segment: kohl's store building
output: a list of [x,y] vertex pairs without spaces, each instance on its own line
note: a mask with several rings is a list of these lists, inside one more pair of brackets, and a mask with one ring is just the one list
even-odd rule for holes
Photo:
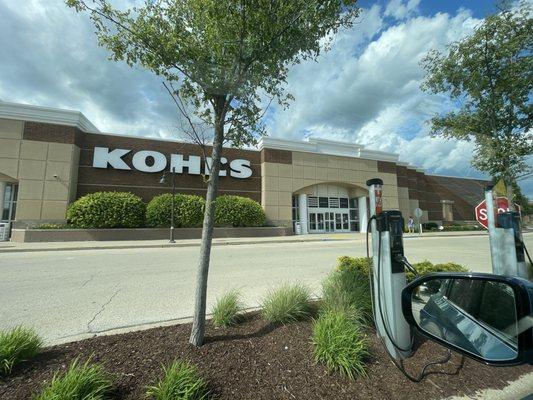
[[[398,161],[398,155],[369,149],[360,145],[312,138],[305,141],[296,141],[266,137],[262,139],[257,150],[224,148],[219,193],[246,196],[261,203],[270,225],[294,227],[296,222],[300,223],[302,233],[312,233],[365,231],[368,218],[368,191],[365,183],[367,179],[378,177],[383,180],[383,209],[399,209],[406,219],[417,207],[423,211],[422,222],[474,221],[474,207],[482,197],[486,181],[426,174],[423,170]],[[81,112],[0,102],[0,204],[1,220],[19,228],[44,223],[64,223],[68,205],[85,194],[101,191],[125,191],[134,193],[147,202],[156,195],[170,192],[170,180],[164,184],[159,183],[163,171],[177,170],[176,192],[205,196],[206,186],[201,174],[206,172],[199,146],[174,141],[101,133]]]

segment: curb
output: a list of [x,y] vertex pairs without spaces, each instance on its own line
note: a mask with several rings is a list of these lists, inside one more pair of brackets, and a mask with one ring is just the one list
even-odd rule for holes
[[[0,253],[35,252],[62,251],[98,250],[131,249],[162,248],[177,248],[200,247],[201,242],[196,243],[156,244],[134,245],[89,246],[67,247],[66,246],[60,247],[32,248],[18,248],[14,246],[12,247],[0,248]],[[297,243],[333,241],[349,241],[353,239],[349,238],[341,238],[337,239],[327,238],[318,238],[316,239],[297,239],[280,241],[278,240],[251,241],[235,242],[230,241],[220,242],[213,242],[211,246],[247,245],[254,244],[293,243]]]

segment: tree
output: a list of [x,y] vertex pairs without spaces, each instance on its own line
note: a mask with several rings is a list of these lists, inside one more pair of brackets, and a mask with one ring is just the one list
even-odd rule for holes
[[138,64],[163,77],[182,118],[188,122],[188,134],[196,143],[204,145],[212,137],[212,146],[198,270],[194,317],[190,341],[195,346],[203,345],[204,338],[207,284],[214,220],[214,201],[217,195],[222,147],[226,143],[238,146],[254,144],[258,135],[265,132],[260,119],[270,101],[274,98],[283,106],[288,106],[291,95],[284,90],[289,66],[305,59],[316,59],[338,28],[351,26],[359,11],[353,0],[146,0],[143,6],[126,11],[115,10],[107,0],[66,0],[67,5],[88,12],[95,26],[99,44],[107,48],[115,61],[124,60],[131,66]]
[[421,89],[431,92],[447,94],[458,109],[444,112],[431,118],[432,134],[475,142],[475,148],[472,165],[479,170],[488,173],[496,180],[503,178],[506,184],[510,208],[513,203],[513,189],[518,179],[532,173],[532,166],[527,160],[533,153],[533,136],[531,131],[533,118],[532,93],[533,85],[533,21],[531,17],[533,11],[527,2],[523,2],[516,8],[508,8],[486,18],[474,31],[472,35],[450,44],[444,54],[435,50],[430,51],[421,63],[427,74]]

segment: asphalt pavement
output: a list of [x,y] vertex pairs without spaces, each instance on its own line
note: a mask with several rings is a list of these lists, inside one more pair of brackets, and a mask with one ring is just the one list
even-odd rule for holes
[[[124,329],[128,330],[186,319],[192,314],[198,251],[198,247],[170,247],[164,248],[146,248],[20,252],[0,254],[0,329],[23,324],[34,326],[49,344],[75,340],[111,330]],[[208,309],[224,291],[233,288],[241,289],[246,307],[257,307],[268,291],[284,282],[297,281],[310,285],[316,295],[320,295],[320,282],[335,265],[337,257],[344,255],[362,256],[366,253],[364,240],[339,240],[333,241],[286,243],[261,243],[219,246],[213,248],[208,291]],[[436,263],[453,261],[463,264],[473,271],[491,271],[487,236],[449,237],[413,237],[405,237],[405,254],[412,263],[427,259]],[[533,234],[525,234],[525,242],[533,250]]]

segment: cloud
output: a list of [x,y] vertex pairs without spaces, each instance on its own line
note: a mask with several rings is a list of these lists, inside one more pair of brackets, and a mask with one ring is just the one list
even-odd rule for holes
[[108,61],[108,52],[98,46],[93,26],[86,14],[78,14],[59,0],[47,1],[30,0],[22,2],[15,0],[2,0],[0,4],[0,14],[2,18],[0,25],[0,47],[4,56],[0,66],[0,100],[20,102],[38,105],[81,110],[100,130],[129,134],[138,134],[158,136],[168,136],[172,134],[175,123],[175,112],[161,84],[161,79],[150,72],[136,68],[132,69],[125,64]]
[[405,19],[413,14],[417,11],[420,0],[406,0],[405,4],[402,0],[391,0],[388,4],[383,15],[393,17],[399,20]]
[[[420,15],[419,0],[392,0],[382,7],[375,5],[364,10],[353,28],[338,32],[333,39],[331,51],[322,55],[317,62],[307,61],[290,68],[288,90],[297,98],[286,112],[274,106],[265,119],[269,135],[297,139],[311,136],[362,143],[370,148],[399,152],[401,160],[411,162],[432,172],[460,176],[480,176],[470,165],[472,144],[429,138],[428,127],[424,122],[437,111],[450,106],[446,99],[421,92],[419,88],[424,73],[417,63],[430,48],[443,49],[446,44],[469,33],[478,22],[468,10],[461,9],[455,14]],[[159,78],[149,71],[128,67],[125,63],[108,61],[108,51],[98,46],[93,26],[86,14],[79,14],[66,6],[62,0],[0,0],[0,47],[3,51],[0,66],[0,100],[80,110],[102,131],[146,136],[175,137],[179,134],[176,111]],[[133,4],[131,0],[113,0],[114,5],[125,8]],[[525,193],[533,194],[533,183],[529,181],[524,183]]]
[[422,92],[420,87],[424,74],[418,63],[431,48],[443,49],[446,44],[469,33],[478,22],[467,10],[462,10],[453,16],[442,13],[431,16],[418,16],[388,25],[385,18],[395,9],[399,13],[395,18],[405,18],[416,9],[417,1],[404,3],[393,1],[383,10],[376,6],[364,11],[360,23],[349,30],[339,32],[329,53],[322,55],[317,63],[307,62],[292,68],[288,82],[288,90],[297,98],[288,111],[277,109],[273,112],[270,134],[274,136],[292,137],[297,138],[304,135],[356,142],[371,148],[400,153],[400,160],[412,163],[436,173],[480,176],[469,165],[472,148],[471,144],[432,138],[424,121],[441,108],[450,106],[446,99]]

